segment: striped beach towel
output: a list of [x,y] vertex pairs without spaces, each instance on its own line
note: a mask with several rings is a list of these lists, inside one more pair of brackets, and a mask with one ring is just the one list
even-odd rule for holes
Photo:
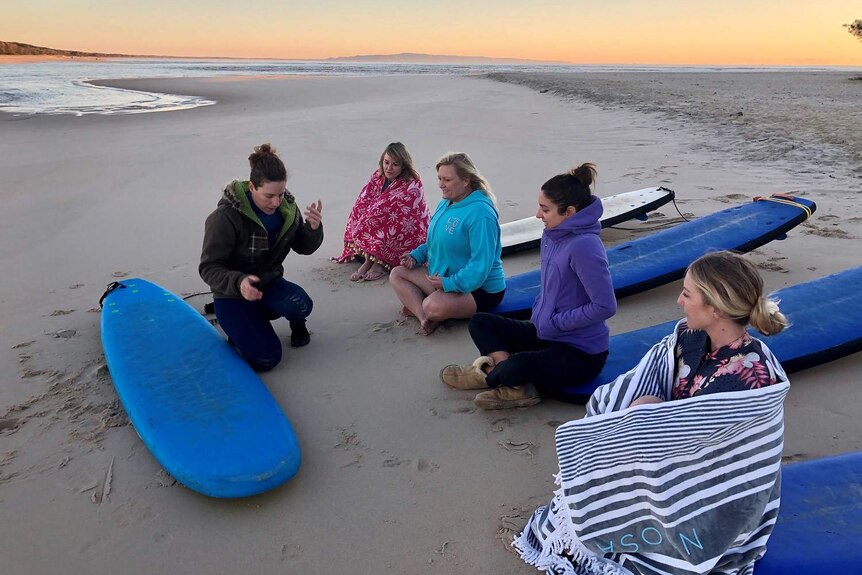
[[785,372],[764,343],[763,350],[769,368],[775,372],[777,383],[761,389],[701,395],[686,399],[628,408],[633,400],[647,394],[669,399],[674,375],[674,349],[681,324],[646,355],[635,368],[594,392],[584,419],[568,422],[556,430],[556,448],[561,470],[556,477],[559,487],[549,505],[536,510],[513,544],[526,562],[540,569],[559,574],[631,574],[680,575],[713,573],[752,575],[754,562],[764,554],[766,542],[776,521],[780,498],[780,467],[783,442],[783,401],[790,387]]

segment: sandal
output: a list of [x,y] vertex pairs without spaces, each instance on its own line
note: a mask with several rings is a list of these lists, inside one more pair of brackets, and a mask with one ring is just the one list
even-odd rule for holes
[[382,278],[388,274],[387,270],[381,266],[375,264],[369,271],[365,273],[363,281],[374,281],[378,280]]
[[372,267],[371,263],[366,260],[360,267],[359,269],[350,276],[350,280],[354,282],[362,281],[366,279],[366,276]]

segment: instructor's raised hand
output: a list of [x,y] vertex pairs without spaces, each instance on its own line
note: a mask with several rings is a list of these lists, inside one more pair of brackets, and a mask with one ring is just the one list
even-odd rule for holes
[[317,230],[321,223],[322,215],[322,200],[319,199],[317,202],[314,202],[307,207],[304,216],[308,227],[313,230]]

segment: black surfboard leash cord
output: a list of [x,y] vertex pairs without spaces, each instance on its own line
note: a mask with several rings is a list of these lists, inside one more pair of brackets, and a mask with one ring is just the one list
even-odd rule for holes
[[[648,228],[635,228],[623,227],[616,225],[608,227],[611,229],[626,231],[651,231],[674,225],[677,223],[676,219],[670,221],[655,225]],[[675,194],[671,199],[673,205],[682,220],[686,222],[690,221],[681,211],[678,207]],[[661,190],[665,190],[667,188],[658,188]]]
[[102,295],[99,300],[99,308],[102,309],[105,298],[113,291],[118,288],[125,289],[127,286],[118,281],[114,281],[108,284],[107,284],[105,292]]

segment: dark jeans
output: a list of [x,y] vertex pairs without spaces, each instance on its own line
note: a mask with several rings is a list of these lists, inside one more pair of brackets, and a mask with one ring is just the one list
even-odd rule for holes
[[553,396],[556,388],[574,385],[594,378],[604,366],[608,353],[589,354],[566,343],[543,340],[538,337],[536,328],[531,322],[508,318],[488,313],[476,313],[469,322],[469,332],[481,355],[487,355],[493,352],[504,351],[512,355],[495,367],[487,376],[487,383],[492,389],[501,386],[514,387],[532,383],[542,395]]
[[305,320],[312,311],[313,302],[302,287],[278,277],[267,287],[261,300],[251,302],[244,299],[220,298],[214,300],[216,316],[219,324],[243,357],[255,370],[264,371],[274,368],[282,359],[282,343],[272,327],[271,321],[283,316],[290,321]]

